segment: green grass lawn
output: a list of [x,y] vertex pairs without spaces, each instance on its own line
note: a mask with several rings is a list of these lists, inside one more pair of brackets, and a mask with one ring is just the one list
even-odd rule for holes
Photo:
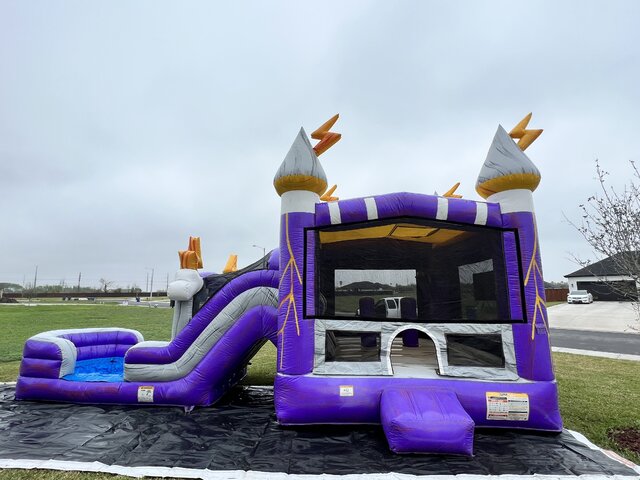
[[142,333],[145,339],[152,340],[166,340],[170,339],[172,316],[172,309],[166,308],[132,307],[112,305],[40,305],[31,307],[15,305],[0,305],[0,328],[9,334],[0,336],[0,362],[20,361],[22,350],[25,340],[31,336],[43,331],[70,328],[109,327],[121,327],[135,329]]
[[[607,437],[609,430],[627,426],[640,426],[640,362],[622,361],[557,353],[554,357],[560,396],[560,405],[565,427],[582,433],[599,446],[613,450],[640,464],[640,456],[617,448]],[[146,339],[167,340],[170,335],[172,309],[129,307],[101,305],[71,305],[30,307],[18,306],[0,306],[0,328],[10,333],[0,338],[0,381],[14,381],[18,372],[20,355],[24,341],[33,334],[51,329],[115,326],[135,329],[141,331]],[[276,362],[276,348],[268,342],[252,360],[248,375],[242,383],[249,385],[272,385]],[[0,479],[95,480],[127,478],[109,475],[71,472],[0,470]]]
[[640,465],[640,455],[618,449],[607,437],[608,430],[628,426],[640,427],[640,362],[626,361],[561,353],[554,353],[554,363],[560,395],[560,405],[565,427],[582,433],[594,443],[603,448],[614,450]]
[[553,301],[551,302],[547,302],[546,305],[547,308],[556,305],[560,304],[564,304],[567,302],[561,301]]

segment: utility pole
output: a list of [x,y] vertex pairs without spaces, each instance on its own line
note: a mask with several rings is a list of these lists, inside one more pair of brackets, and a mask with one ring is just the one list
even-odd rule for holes
[[152,301],[153,295],[153,288],[154,272],[154,268],[152,268],[151,271],[151,280],[150,289],[151,287],[150,294],[150,298]]
[[263,253],[262,259],[263,263],[263,267],[267,266],[266,265],[266,248],[258,245],[256,245],[255,244],[251,246],[260,249],[262,249]]
[[36,292],[37,284],[37,279],[38,269],[38,265],[36,265],[35,269],[34,284],[33,286],[34,296],[37,297],[37,290]]

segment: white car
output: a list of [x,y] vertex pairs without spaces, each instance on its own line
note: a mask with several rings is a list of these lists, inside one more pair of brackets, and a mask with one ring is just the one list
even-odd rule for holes
[[570,292],[567,296],[567,303],[571,304],[576,303],[583,303],[589,304],[593,302],[593,298],[592,294],[585,290],[575,290]]
[[400,305],[400,301],[403,297],[388,297],[377,301],[375,304],[374,309],[376,317],[387,318],[392,318],[397,319],[401,318]]
[[[377,301],[374,306],[374,310],[376,318],[401,318],[400,309],[400,300],[404,297],[387,297]],[[357,309],[356,316],[360,316],[360,309]]]

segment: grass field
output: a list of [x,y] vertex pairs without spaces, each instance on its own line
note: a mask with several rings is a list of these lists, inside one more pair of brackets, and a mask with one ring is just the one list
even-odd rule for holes
[[146,339],[161,340],[166,340],[170,338],[171,328],[172,310],[167,308],[130,307],[111,305],[40,305],[31,307],[15,305],[0,305],[0,325],[9,335],[0,336],[0,362],[8,362],[20,360],[24,341],[31,336],[42,331],[69,328],[110,327],[119,327],[130,328],[140,331]]
[[[560,394],[560,406],[566,428],[577,430],[602,447],[614,450],[639,464],[640,456],[617,448],[609,439],[607,434],[612,429],[628,426],[640,426],[640,363],[557,353],[554,357]],[[146,339],[167,340],[170,335],[172,309],[91,305],[28,307],[20,306],[0,306],[0,328],[11,333],[0,338],[0,381],[14,381],[17,375],[23,342],[30,336],[41,331],[63,328],[74,328],[116,326],[140,330]],[[271,385],[275,370],[276,349],[269,342],[252,360],[248,375],[242,383],[253,385]],[[127,478],[108,475],[71,472],[0,470],[0,479],[95,480]]]
[[640,362],[613,360],[602,358],[560,353],[554,353],[555,372],[559,388],[561,414],[566,428],[581,432],[593,442],[603,448],[614,450],[640,465],[640,455],[618,449],[609,439],[607,435],[609,430],[626,426],[634,426],[640,428]]

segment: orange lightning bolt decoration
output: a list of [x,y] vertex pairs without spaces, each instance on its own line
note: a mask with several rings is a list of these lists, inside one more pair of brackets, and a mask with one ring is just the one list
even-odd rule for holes
[[334,186],[330,188],[319,198],[323,201],[327,202],[331,202],[339,200],[339,198],[337,197],[332,196],[335,191],[337,187],[337,185],[332,185]]
[[341,134],[329,131],[339,118],[339,114],[336,114],[330,119],[319,127],[319,128],[312,132],[311,137],[320,141],[313,149],[318,157],[340,140]]
[[[314,131],[312,132],[311,137],[319,141],[313,149],[317,156],[319,156],[326,151],[341,139],[341,134],[329,131],[337,121],[340,114],[336,114]],[[328,189],[320,198],[322,201],[331,202],[339,200],[339,198],[332,196],[337,187],[335,184],[334,186]]]
[[532,113],[530,113],[522,119],[509,133],[509,137],[519,140],[517,144],[519,148],[523,151],[535,141],[540,135],[544,131],[541,129],[528,129],[526,128],[532,116]]
[[462,198],[462,195],[457,194],[455,193],[457,189],[460,185],[460,182],[457,182],[455,185],[450,188],[447,192],[443,194],[443,197],[454,198]]
[[189,237],[189,245],[187,251],[179,251],[180,267],[182,269],[194,269],[203,268],[202,253],[201,255],[200,237]]
[[238,256],[234,254],[231,254],[228,259],[226,264],[223,270],[223,273],[228,273],[237,271],[237,260]]

